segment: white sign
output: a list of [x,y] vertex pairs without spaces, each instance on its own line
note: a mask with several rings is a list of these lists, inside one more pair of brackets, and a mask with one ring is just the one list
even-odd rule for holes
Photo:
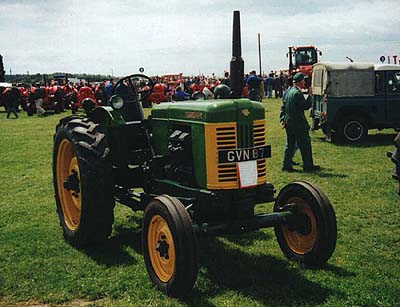
[[256,186],[258,182],[257,162],[256,160],[252,160],[250,161],[238,162],[237,164],[239,176],[240,183],[240,187],[249,187]]

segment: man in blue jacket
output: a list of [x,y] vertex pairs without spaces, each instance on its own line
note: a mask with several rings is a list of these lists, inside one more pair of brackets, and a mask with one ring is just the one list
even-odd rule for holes
[[313,161],[311,143],[311,139],[309,135],[309,131],[310,127],[305,116],[304,111],[311,107],[311,91],[309,91],[309,98],[306,100],[301,90],[305,85],[304,75],[301,73],[294,74],[293,81],[294,85],[287,93],[285,100],[285,106],[283,122],[287,136],[287,141],[285,149],[283,165],[282,171],[293,171],[292,162],[293,156],[295,151],[296,143],[301,152],[303,163],[303,170],[307,172],[312,172],[319,171],[321,167],[314,165]]
[[272,94],[274,82],[273,74],[270,73],[266,79],[264,81],[264,86],[266,93],[266,97],[267,95],[268,99],[272,99]]
[[255,72],[254,70],[250,72],[250,76],[248,77],[246,81],[246,85],[248,86],[249,94],[249,99],[255,101],[260,101],[260,84],[262,81],[256,74],[256,70]]

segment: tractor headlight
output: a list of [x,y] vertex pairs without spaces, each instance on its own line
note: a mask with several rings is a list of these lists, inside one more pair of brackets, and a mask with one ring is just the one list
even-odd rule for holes
[[117,95],[114,95],[110,97],[110,103],[113,109],[118,110],[119,110],[123,107],[124,103],[124,102],[121,96]]

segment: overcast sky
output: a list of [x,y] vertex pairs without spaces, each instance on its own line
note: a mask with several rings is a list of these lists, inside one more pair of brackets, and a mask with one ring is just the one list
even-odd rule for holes
[[89,1],[82,0],[62,1],[54,0],[28,1],[16,1],[0,0],[0,51],[7,74],[12,68],[12,73],[44,73],[59,72],[113,74],[118,76],[138,72],[139,67],[145,67],[145,73],[150,75],[182,72],[186,75],[202,73],[206,75],[213,73],[221,77],[228,68],[231,56],[232,10],[241,10],[242,50],[246,72],[258,68],[258,56],[257,33],[261,33],[262,62],[263,72],[288,67],[286,54],[290,45],[315,45],[323,52],[322,61],[346,61],[347,55],[357,61],[378,62],[381,55],[400,55],[400,0],[346,0],[305,1],[275,0],[201,0],[193,1],[185,0],[155,1],[151,0]]

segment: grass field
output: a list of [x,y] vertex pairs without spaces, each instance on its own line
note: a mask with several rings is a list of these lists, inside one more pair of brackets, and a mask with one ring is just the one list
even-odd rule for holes
[[[338,146],[324,141],[322,132],[312,132],[314,157],[316,164],[322,165],[322,172],[315,174],[281,172],[285,136],[277,121],[280,104],[279,100],[263,101],[267,111],[267,143],[272,145],[272,157],[268,161],[268,178],[278,190],[291,181],[302,179],[314,182],[327,194],[335,208],[338,222],[338,238],[336,250],[325,268],[318,270],[307,270],[285,258],[279,248],[273,230],[269,229],[240,236],[227,236],[200,240],[199,257],[200,272],[194,289],[187,301],[172,300],[153,287],[147,275],[141,249],[140,228],[142,215],[122,206],[116,206],[116,219],[111,238],[105,245],[86,250],[75,249],[63,240],[61,228],[58,222],[52,182],[52,138],[56,124],[66,113],[43,118],[22,116],[19,120],[6,120],[4,111],[0,116],[0,306],[250,306],[400,306],[400,199],[396,194],[396,183],[390,178],[393,166],[385,154],[392,146],[395,135],[392,130],[372,131],[364,144],[356,146]],[[256,207],[260,211],[272,212],[272,204]],[[302,160],[297,152],[295,160]]]

